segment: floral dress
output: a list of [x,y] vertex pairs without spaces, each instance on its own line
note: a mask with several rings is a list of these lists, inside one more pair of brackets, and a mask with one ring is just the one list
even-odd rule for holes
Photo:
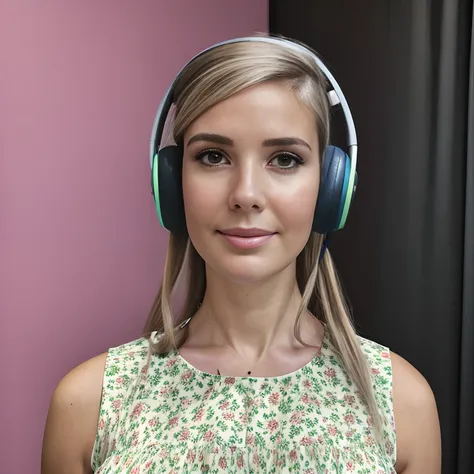
[[257,473],[354,474],[395,474],[396,442],[392,400],[392,384],[390,354],[388,349],[359,336],[359,341],[370,365],[376,400],[384,420],[383,443],[377,442],[369,417],[355,386],[348,378],[326,334],[319,354],[303,367],[287,375],[267,378],[223,376],[205,373],[193,367],[174,350],[164,356],[153,355],[148,362],[149,339],[143,338],[110,349],[107,355],[97,432],[90,464],[95,474]]

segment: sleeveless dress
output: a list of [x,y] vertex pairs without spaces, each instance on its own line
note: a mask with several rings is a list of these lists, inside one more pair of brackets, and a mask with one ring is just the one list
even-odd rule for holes
[[320,352],[305,366],[287,375],[267,378],[251,377],[231,377],[205,373],[193,367],[175,350],[163,356],[152,355],[148,364],[149,339],[143,338],[109,349],[106,361],[98,426],[91,459],[91,466],[95,474],[117,474],[240,473],[244,474],[273,473],[337,474],[342,473],[365,474],[395,474],[396,440],[392,400],[392,383],[390,353],[387,348],[359,336],[359,341],[370,365],[376,400],[384,420],[383,443],[377,442],[370,420],[355,386],[349,379],[333,349],[327,329]]

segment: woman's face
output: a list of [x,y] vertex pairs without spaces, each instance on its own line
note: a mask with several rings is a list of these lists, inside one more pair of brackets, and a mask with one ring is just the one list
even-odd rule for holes
[[216,105],[193,122],[184,135],[183,190],[187,226],[191,241],[208,266],[225,279],[241,283],[251,283],[265,280],[293,264],[309,239],[318,192],[320,172],[318,142],[315,119],[311,112],[284,83],[268,82],[247,89]]

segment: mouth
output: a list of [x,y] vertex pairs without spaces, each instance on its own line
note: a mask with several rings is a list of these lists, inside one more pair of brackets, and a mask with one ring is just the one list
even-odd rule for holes
[[275,232],[257,228],[234,228],[230,229],[218,230],[217,233],[223,237],[227,242],[235,247],[242,249],[247,249],[256,248],[262,245],[271,239],[277,233]]

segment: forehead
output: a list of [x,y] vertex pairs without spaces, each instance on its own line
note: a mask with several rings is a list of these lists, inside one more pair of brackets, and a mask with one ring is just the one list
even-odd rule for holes
[[198,133],[216,133],[228,136],[236,140],[244,139],[249,140],[254,138],[259,140],[281,136],[298,136],[316,147],[318,141],[315,115],[286,84],[279,82],[269,82],[250,87],[217,104],[200,116],[193,122],[185,133],[185,138]]

